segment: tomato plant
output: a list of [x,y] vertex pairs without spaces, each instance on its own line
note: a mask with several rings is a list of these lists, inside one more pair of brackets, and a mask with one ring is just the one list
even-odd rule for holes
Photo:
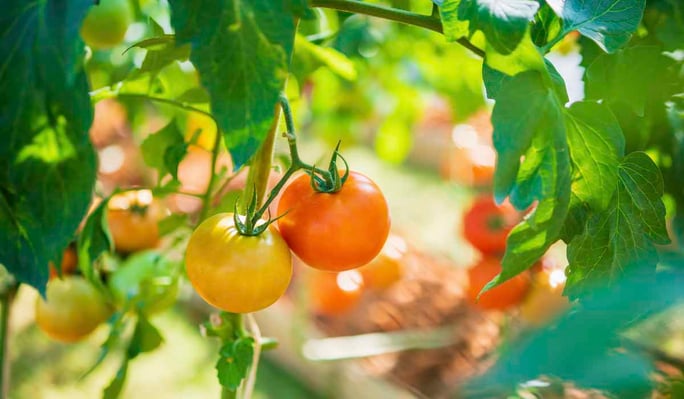
[[116,250],[127,253],[155,247],[158,243],[159,237],[158,223],[162,215],[161,205],[155,200],[150,190],[132,190],[113,196],[109,201],[107,215],[108,226],[111,233]]
[[504,203],[501,205],[497,205],[491,195],[486,194],[476,197],[472,204],[464,213],[462,227],[463,235],[470,244],[485,254],[494,254],[503,253],[506,248],[506,240],[508,235],[513,227],[519,220],[519,214],[510,203]]
[[74,342],[84,338],[107,319],[112,314],[112,309],[101,292],[82,277],[76,276],[65,276],[61,278],[52,279],[47,285],[46,299],[39,297],[36,302],[35,309],[36,322],[40,329],[53,339],[64,342]]
[[477,306],[483,309],[490,310],[504,310],[520,304],[528,291],[530,284],[530,279],[527,273],[520,274],[500,285],[483,293],[481,292],[485,285],[489,282],[502,271],[501,261],[495,257],[485,256],[476,264],[468,269],[469,284],[467,292],[470,300]]
[[381,250],[389,234],[390,220],[387,202],[378,186],[366,176],[358,172],[351,171],[345,183],[338,192],[330,193],[318,192],[312,187],[309,176],[304,174],[294,179],[285,189],[279,202],[278,213],[283,215],[278,221],[279,230],[293,252],[308,265],[318,269],[330,271],[344,271],[361,266],[371,261]]
[[133,20],[133,12],[129,0],[100,0],[95,6],[91,7],[82,24],[80,31],[81,36],[85,42],[87,44],[94,49],[108,49],[122,42],[129,26]]
[[[50,280],[50,262],[57,262],[74,240],[82,280],[111,294],[142,311],[115,313],[104,349],[125,340],[122,366],[103,395],[112,399],[120,394],[129,360],[162,344],[161,334],[147,321],[148,291],[147,267],[131,267],[140,252],[154,247],[165,260],[184,253],[190,279],[199,293],[224,311],[204,326],[206,334],[222,339],[217,371],[224,398],[251,394],[261,343],[257,328],[244,326],[240,313],[263,308],[277,299],[289,282],[290,249],[316,269],[340,271],[373,262],[385,242],[390,226],[387,203],[375,184],[355,171],[340,179],[340,153],[355,145],[365,145],[386,163],[370,170],[413,168],[418,162],[429,176],[450,144],[457,147],[444,171],[452,179],[492,191],[465,214],[463,234],[486,259],[471,270],[471,296],[483,289],[481,307],[501,289],[516,300],[494,303],[497,307],[518,301],[525,275],[552,246],[562,241],[567,257],[563,295],[578,303],[577,311],[559,317],[561,328],[534,333],[527,342],[515,342],[477,382],[495,391],[538,379],[540,373],[570,380],[578,386],[606,389],[608,396],[625,397],[623,375],[630,375],[630,396],[649,397],[655,370],[639,350],[616,344],[640,320],[682,300],[680,281],[684,224],[684,100],[684,13],[676,0],[518,0],[505,3],[482,0],[351,1],[347,0],[224,1],[168,0],[39,1],[6,0],[0,18],[0,91],[11,94],[0,100],[0,262],[10,273],[0,281],[0,303],[3,318],[18,284],[32,285],[50,300],[72,276]],[[295,116],[303,130],[324,141],[342,141],[326,170],[304,162],[297,151]],[[430,229],[433,222],[422,210],[431,207],[432,196],[407,183],[405,195],[423,199],[421,205],[400,215]],[[449,142],[448,135],[463,139],[463,122],[475,131],[470,143]],[[587,377],[586,364],[600,364],[613,373]],[[240,190],[236,201],[226,200],[233,177]],[[664,197],[670,200],[671,231],[666,230]],[[7,325],[0,319],[0,347],[6,347]],[[89,211],[95,197],[110,205]],[[173,213],[159,209],[156,201],[167,201]],[[364,157],[350,150],[351,166]],[[275,160],[278,180],[268,185]],[[247,171],[244,184],[231,171]],[[378,283],[367,268],[368,286]],[[220,168],[228,152],[232,166]],[[232,223],[224,212],[239,214]],[[549,350],[535,352],[533,342]],[[515,296],[504,287],[518,286]],[[531,209],[522,220],[517,211]],[[425,98],[441,99],[425,106]],[[281,115],[286,129],[279,135]]]
[[234,313],[247,313],[260,310],[272,304],[283,295],[290,281],[292,273],[292,262],[289,248],[276,229],[270,227],[258,236],[242,236],[235,225],[233,214],[224,213],[212,216],[199,225],[190,238],[186,249],[185,261],[188,278],[200,296],[215,307]]
[[360,300],[363,293],[364,281],[362,274],[355,270],[347,270],[349,271],[337,272],[311,271],[308,276],[307,283],[307,287],[309,295],[309,303],[312,311],[318,314],[328,316],[335,316],[343,314],[353,309]]

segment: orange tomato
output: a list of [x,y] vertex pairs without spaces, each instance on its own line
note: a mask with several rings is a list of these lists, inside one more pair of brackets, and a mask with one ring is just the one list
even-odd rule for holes
[[384,196],[378,186],[363,174],[351,171],[343,187],[336,193],[318,193],[311,187],[309,175],[303,174],[296,178],[285,188],[278,205],[278,215],[283,215],[278,221],[279,230],[293,252],[306,264],[317,269],[332,271],[342,271],[358,267],[370,262],[381,250],[388,236],[390,227],[389,209]]
[[107,218],[109,227],[116,250],[121,252],[128,253],[156,247],[159,241],[158,221],[162,218],[163,214],[161,207],[154,198],[151,191],[146,189],[128,191],[115,195],[108,201]]
[[501,272],[501,264],[499,259],[491,256],[485,256],[474,266],[468,269],[469,284],[467,292],[468,297],[475,306],[487,310],[504,310],[519,304],[524,298],[529,288],[530,282],[528,273],[524,272],[518,275],[498,286],[484,293],[478,298],[479,293],[485,285]]
[[362,296],[364,284],[362,275],[356,270],[350,270],[337,273],[333,272],[315,271],[311,271],[308,280],[309,301],[311,308],[315,313],[323,315],[332,316],[339,315],[348,312],[356,306]]
[[362,274],[365,285],[370,288],[381,289],[385,289],[401,279],[404,273],[403,258],[407,250],[407,245],[403,238],[394,234],[390,234],[380,254],[369,263],[359,268],[358,271]]

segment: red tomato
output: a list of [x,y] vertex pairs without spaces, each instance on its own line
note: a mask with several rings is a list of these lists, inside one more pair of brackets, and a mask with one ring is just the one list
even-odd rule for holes
[[385,289],[401,279],[404,273],[403,258],[407,250],[407,245],[403,238],[397,235],[390,234],[384,247],[379,255],[369,263],[359,268],[358,271],[362,274],[365,285],[370,288]]
[[333,273],[316,271],[312,271],[308,280],[308,288],[310,299],[310,304],[313,311],[318,314],[332,316],[339,315],[351,310],[359,301],[363,292],[363,288],[364,284],[362,275],[357,270],[350,270],[338,273]]
[[506,248],[506,238],[513,227],[520,219],[519,213],[515,209],[510,203],[505,202],[501,205],[497,205],[490,194],[478,196],[472,205],[465,213],[463,221],[463,235],[473,246],[485,254],[498,254],[504,252]]
[[318,193],[311,187],[309,175],[303,174],[296,178],[285,188],[278,206],[278,214],[283,216],[278,221],[279,230],[293,252],[305,263],[315,268],[330,271],[344,271],[361,266],[371,261],[381,250],[389,234],[390,220],[387,202],[377,185],[363,174],[351,171],[341,190],[335,193]]
[[481,261],[468,270],[469,281],[468,292],[469,299],[477,306],[486,310],[503,310],[520,303],[524,298],[528,290],[530,284],[528,272],[524,272],[518,275],[481,295],[478,300],[477,298],[482,288],[498,274],[502,271],[500,260],[494,257],[485,256]]

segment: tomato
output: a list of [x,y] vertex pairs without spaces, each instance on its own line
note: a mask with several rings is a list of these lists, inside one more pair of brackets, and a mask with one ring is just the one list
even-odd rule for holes
[[308,290],[311,309],[318,314],[330,316],[339,315],[349,311],[354,308],[361,298],[363,291],[364,283],[362,275],[356,270],[350,270],[337,273],[333,272],[315,271],[311,271],[308,280]]
[[278,221],[280,232],[293,252],[308,265],[318,269],[330,271],[343,271],[361,266],[371,261],[381,250],[389,234],[390,224],[388,205],[382,193],[376,184],[363,174],[352,171],[340,191],[333,193],[318,193],[310,186],[310,176],[303,174],[293,180],[284,190],[278,205],[278,214],[283,215]]
[[287,244],[274,227],[270,225],[260,236],[244,236],[239,233],[235,225],[232,213],[220,213],[209,218],[200,224],[190,237],[185,256],[185,261],[188,278],[199,295],[208,303],[218,308],[235,313],[245,313],[252,312],[268,307],[283,295],[289,284],[292,274],[292,263],[291,254]]
[[501,205],[497,205],[490,194],[486,194],[477,197],[469,209],[465,212],[463,220],[463,234],[467,241],[479,250],[485,254],[496,254],[504,252],[506,248],[506,240],[509,233],[513,227],[520,219],[519,213],[515,209],[510,203],[505,202]]
[[133,19],[133,10],[128,0],[100,0],[99,4],[91,7],[82,23],[80,34],[86,44],[94,49],[107,49],[113,47],[122,42],[129,26]]
[[155,251],[143,251],[135,254],[130,257],[118,268],[112,274],[108,283],[115,300],[119,306],[125,305],[127,301],[133,301],[135,306],[145,313],[152,314],[165,310],[174,304],[178,293],[178,274],[176,264]]
[[535,326],[540,326],[550,321],[561,313],[569,308],[570,304],[568,298],[562,295],[565,284],[566,277],[563,269],[543,269],[535,274],[533,280],[531,290],[521,305],[520,312],[520,316],[529,324]]
[[37,300],[35,310],[36,322],[40,329],[53,339],[64,342],[74,342],[83,338],[93,331],[97,326],[106,321],[111,314],[112,310],[105,298],[99,291],[81,276],[66,276],[60,279],[53,279],[48,282],[46,295],[47,301],[39,296]]
[[159,237],[158,222],[163,216],[159,203],[154,199],[150,190],[143,189],[139,190],[129,191],[113,196],[109,201],[107,213],[108,224],[116,250],[126,253],[152,248],[158,245]]
[[358,271],[362,274],[365,285],[369,288],[381,289],[385,289],[401,279],[404,273],[403,258],[407,250],[407,245],[403,238],[394,234],[390,234],[380,254],[369,263],[359,268]]
[[[75,273],[78,267],[76,250],[72,245],[68,246],[63,253],[61,264],[61,275],[64,276],[70,275]],[[58,271],[50,261],[49,268],[49,278],[52,279],[59,276]]]
[[530,285],[528,272],[525,272],[520,274],[481,295],[478,300],[477,298],[482,288],[498,274],[502,271],[500,260],[494,257],[486,256],[468,270],[469,284],[467,293],[470,300],[477,306],[486,310],[503,310],[520,303],[526,295]]

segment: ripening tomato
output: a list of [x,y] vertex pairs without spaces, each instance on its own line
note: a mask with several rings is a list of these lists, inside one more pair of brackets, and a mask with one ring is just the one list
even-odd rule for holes
[[524,272],[518,275],[481,295],[478,300],[477,298],[482,288],[498,274],[502,271],[500,259],[494,257],[486,256],[468,270],[469,283],[468,290],[468,297],[475,305],[483,309],[490,310],[503,310],[520,303],[525,296],[529,288],[530,283],[528,273]]
[[365,286],[369,288],[385,289],[401,279],[404,273],[404,256],[407,250],[407,246],[406,242],[401,236],[394,234],[390,234],[380,254],[369,263],[359,268],[358,271],[362,274]]
[[107,217],[109,227],[116,250],[124,253],[128,253],[156,247],[159,240],[158,222],[163,216],[161,206],[154,198],[151,191],[146,189],[128,191],[114,196],[108,202]]
[[569,308],[570,303],[567,297],[563,296],[563,290],[565,285],[566,277],[563,269],[558,268],[552,269],[546,269],[542,268],[539,272],[535,273],[533,278],[531,290],[521,305],[520,310],[520,314],[521,318],[531,325],[536,326],[542,325],[550,321],[561,313]]
[[53,339],[64,342],[74,342],[84,338],[111,315],[112,309],[101,292],[80,276],[65,276],[60,279],[53,279],[48,282],[46,295],[47,301],[39,296],[36,303],[35,314],[36,322],[40,329]]
[[305,263],[314,268],[330,271],[344,271],[361,266],[371,261],[381,250],[389,234],[390,224],[388,205],[379,187],[365,175],[351,171],[342,189],[335,193],[318,193],[311,187],[309,175],[303,174],[296,178],[285,188],[278,205],[278,214],[283,216],[278,221],[279,230],[293,252]]
[[486,194],[477,197],[469,209],[465,212],[463,220],[463,234],[469,243],[485,254],[496,254],[504,252],[506,248],[506,240],[509,233],[514,226],[520,219],[519,213],[509,202],[505,202],[501,205],[497,205],[490,194]]
[[122,42],[129,26],[133,19],[133,10],[128,0],[100,0],[98,4],[92,6],[89,10],[83,22],[80,30],[80,34],[86,44],[94,49],[108,49]]
[[330,316],[340,315],[354,308],[359,301],[363,293],[364,281],[362,275],[356,270],[343,271],[338,273],[334,272],[314,271],[312,270],[308,278],[308,290],[310,301],[311,310],[318,314]]
[[220,213],[209,218],[200,224],[190,237],[185,256],[185,261],[188,278],[199,295],[208,303],[223,310],[235,313],[245,313],[252,312],[268,307],[283,295],[289,284],[292,274],[292,263],[291,254],[287,244],[273,226],[269,226],[263,233],[257,236],[242,236],[235,225],[232,213]]
[[[76,249],[71,245],[64,250],[61,262],[61,275],[64,276],[70,275],[75,273],[78,267]],[[52,279],[59,276],[59,274],[57,270],[51,262],[49,264],[49,278]]]

